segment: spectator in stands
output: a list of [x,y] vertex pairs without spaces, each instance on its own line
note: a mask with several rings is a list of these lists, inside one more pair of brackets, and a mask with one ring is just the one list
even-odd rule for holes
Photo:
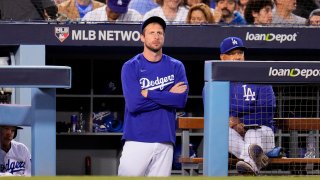
[[250,0],[237,0],[236,10],[244,17],[244,13],[248,2]]
[[158,7],[153,9],[146,13],[143,18],[145,20],[153,16],[158,16],[165,20],[167,24],[173,23],[174,24],[185,23],[186,17],[187,19],[188,10],[184,5],[184,4],[183,0],[156,0],[156,3],[160,6]]
[[301,17],[308,19],[310,14],[312,10],[317,9],[318,7],[314,0],[295,0],[297,1],[296,8],[293,12],[293,14],[294,14]]
[[25,21],[55,19],[56,19],[58,10],[53,0],[1,0],[0,2],[1,20],[2,20]]
[[296,0],[274,0],[276,7],[274,11],[273,12],[273,18],[272,22],[273,24],[288,25],[288,24],[295,25],[305,25],[306,23],[306,19],[302,17],[296,15],[292,13],[296,8]]
[[316,5],[319,9],[320,7],[320,0],[313,0],[313,1]]
[[189,9],[193,6],[200,3],[203,3],[209,6],[210,8],[210,0],[185,0],[185,4],[188,9]]
[[[230,106],[229,129],[229,152],[236,156],[237,158],[242,160],[237,162],[236,167],[237,171],[241,174],[257,175],[261,168],[268,166],[268,157],[264,154],[272,150],[275,146],[273,118],[276,105],[276,99],[271,85],[248,84],[237,82],[230,83]],[[245,60],[244,55],[246,48],[240,38],[236,37],[228,37],[223,40],[220,45],[220,59],[223,61],[231,60],[240,62]]]
[[157,7],[158,7],[158,3],[157,5],[154,0],[131,0],[128,7],[129,9],[133,9],[137,11],[142,15],[143,15],[147,12]]
[[17,135],[18,129],[22,129],[21,127],[15,126],[1,125],[0,128],[0,146],[1,144],[0,153],[0,177],[3,176],[31,176],[31,156],[30,152],[26,146],[22,143],[15,141],[14,139]]
[[128,7],[130,0],[121,0],[123,1],[115,0],[106,0],[106,5],[88,13],[85,16],[82,20],[85,21],[99,21],[120,22],[137,22],[142,21],[142,15],[135,10],[131,9],[128,8]]
[[236,10],[236,0],[216,0],[216,6],[214,12],[214,19],[216,23],[229,24],[246,24],[244,17],[237,11]]
[[248,24],[261,25],[270,25],[272,22],[272,17],[273,1],[271,0],[249,0],[245,11],[245,19]]
[[66,16],[69,20],[75,21],[79,21],[83,18],[85,14],[100,7],[104,6],[104,4],[100,2],[93,0],[68,0],[58,5],[58,10],[59,14]]
[[187,9],[189,9],[193,6],[200,3],[203,3],[209,6],[210,9],[212,14],[214,13],[214,8],[211,7],[210,0],[183,0],[186,2],[184,3]]
[[56,4],[57,5],[67,0],[54,0]]
[[190,8],[187,16],[186,23],[191,24],[210,24],[214,23],[213,15],[211,12],[211,8],[207,5],[203,3],[199,3],[194,5]]
[[320,26],[320,9],[317,9],[313,10],[310,14],[310,15],[308,19],[307,25],[314,26]]

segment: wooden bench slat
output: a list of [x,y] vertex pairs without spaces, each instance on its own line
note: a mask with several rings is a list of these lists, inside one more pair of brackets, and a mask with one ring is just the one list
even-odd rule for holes
[[178,127],[181,129],[203,129],[204,127],[204,118],[202,117],[179,117],[178,120]]
[[[309,164],[313,163],[316,164],[320,164],[320,158],[269,158],[269,163],[272,164]],[[180,157],[179,162],[184,163],[203,163],[203,158],[199,157],[195,158],[191,158],[187,157],[185,158],[181,158]],[[238,160],[236,159],[229,158],[229,163],[235,164]]]
[[[276,124],[279,129],[296,130],[320,130],[320,118],[274,118]],[[178,125],[180,129],[203,129],[204,127],[204,118],[202,117],[178,117]]]
[[279,129],[296,130],[320,130],[320,118],[274,118],[275,121],[276,119],[276,124]]
[[183,158],[184,157],[180,158],[179,157],[179,162],[182,163],[203,163],[203,158],[198,157],[196,158],[191,158],[187,157]]
[[270,162],[268,163],[277,164],[307,164],[311,163],[320,164],[320,158],[270,158]]

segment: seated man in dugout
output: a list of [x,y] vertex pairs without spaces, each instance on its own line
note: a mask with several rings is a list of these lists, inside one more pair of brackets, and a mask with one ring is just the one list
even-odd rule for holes
[[16,126],[4,125],[0,125],[0,142],[1,146],[0,153],[0,176],[31,176],[31,155],[27,147],[22,143],[18,142],[14,140],[17,135],[18,129],[23,129],[20,127]]
[[[261,169],[267,166],[269,158],[265,154],[274,149],[275,143],[273,118],[276,105],[276,99],[271,85],[249,84],[238,82],[232,82],[230,85],[230,106],[229,129],[229,152],[241,160],[236,163],[236,168],[239,174],[252,175],[258,175]],[[244,55],[246,48],[240,38],[236,37],[228,37],[221,42],[220,49],[220,59],[223,61],[227,61],[231,60],[240,62],[245,60]]]

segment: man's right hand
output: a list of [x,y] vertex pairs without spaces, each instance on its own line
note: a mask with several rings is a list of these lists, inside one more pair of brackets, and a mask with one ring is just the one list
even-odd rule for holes
[[237,132],[238,132],[243,138],[246,132],[246,130],[244,128],[244,124],[240,123],[236,125],[232,128]]
[[170,90],[169,92],[176,93],[184,93],[187,89],[187,85],[184,84],[184,82],[179,82],[173,86]]
[[229,127],[233,128],[235,125],[236,127],[236,125],[241,123],[240,120],[240,118],[231,116],[229,118]]
[[245,133],[246,132],[244,128],[244,124],[242,122],[241,124],[240,118],[231,116],[229,118],[229,127],[233,129],[237,132],[243,137],[244,137]]
[[213,15],[215,23],[219,23],[221,21],[222,15],[222,11],[221,10],[216,8],[214,11]]

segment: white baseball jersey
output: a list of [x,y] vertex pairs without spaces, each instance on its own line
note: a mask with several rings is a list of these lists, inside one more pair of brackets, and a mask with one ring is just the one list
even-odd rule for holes
[[176,16],[173,20],[168,20],[164,14],[164,10],[163,12],[162,7],[158,7],[151,10],[147,12],[146,13],[143,17],[143,21],[144,21],[149,18],[153,16],[158,16],[165,20],[167,24],[182,24],[186,22],[187,15],[188,13],[188,9],[183,6],[179,6],[178,9]]
[[[82,19],[82,21],[108,21],[108,18],[106,12],[106,5],[101,7],[87,13]],[[117,22],[138,22],[142,21],[143,16],[135,10],[131,9],[128,9],[128,12],[126,13],[121,14],[116,21]]]
[[23,144],[19,142],[12,140],[11,143],[11,147],[9,151],[7,153],[1,149],[0,150],[0,172],[2,175],[11,174],[14,176],[31,176],[31,155],[27,147]]

